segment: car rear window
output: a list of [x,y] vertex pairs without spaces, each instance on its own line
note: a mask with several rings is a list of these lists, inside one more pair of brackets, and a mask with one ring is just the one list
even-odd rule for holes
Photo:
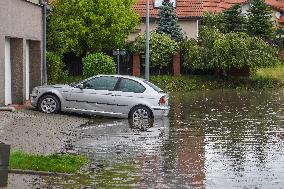
[[136,81],[130,79],[122,78],[117,89],[118,91],[127,92],[142,93],[146,90],[145,87]]
[[155,91],[160,92],[165,92],[157,86],[150,82],[146,80],[144,80],[144,84],[145,83],[154,89]]

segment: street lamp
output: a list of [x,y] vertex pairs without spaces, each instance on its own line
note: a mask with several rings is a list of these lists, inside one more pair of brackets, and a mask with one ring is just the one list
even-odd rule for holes
[[120,74],[120,54],[122,56],[126,55],[126,53],[125,49],[119,50],[121,49],[117,49],[113,51],[113,55],[117,57],[117,74]]
[[146,63],[145,68],[145,78],[148,82],[149,80],[149,73],[150,57],[149,40],[150,36],[149,31],[149,19],[150,15],[149,6],[149,0],[147,0],[146,3],[146,52],[145,65]]

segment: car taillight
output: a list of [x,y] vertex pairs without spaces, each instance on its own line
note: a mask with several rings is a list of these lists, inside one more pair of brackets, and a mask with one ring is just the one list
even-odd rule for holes
[[166,103],[166,99],[163,95],[163,97],[161,97],[159,101],[159,105],[165,105]]

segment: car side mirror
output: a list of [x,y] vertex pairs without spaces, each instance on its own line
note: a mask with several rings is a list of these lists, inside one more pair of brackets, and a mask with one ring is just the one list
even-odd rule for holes
[[81,82],[78,86],[79,89],[84,89],[84,86]]

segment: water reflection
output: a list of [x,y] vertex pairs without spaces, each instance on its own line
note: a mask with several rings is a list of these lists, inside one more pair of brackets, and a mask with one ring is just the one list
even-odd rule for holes
[[80,127],[77,132],[81,134],[72,143],[74,150],[91,158],[93,164],[86,170],[89,174],[64,180],[51,181],[59,185],[63,183],[67,186],[88,186],[92,188],[226,188],[280,188],[284,186],[284,151],[283,147],[284,119],[284,93],[276,91],[270,92],[209,91],[180,94],[173,94],[171,100],[172,110],[169,118],[145,123],[134,124],[125,120],[96,120]]

